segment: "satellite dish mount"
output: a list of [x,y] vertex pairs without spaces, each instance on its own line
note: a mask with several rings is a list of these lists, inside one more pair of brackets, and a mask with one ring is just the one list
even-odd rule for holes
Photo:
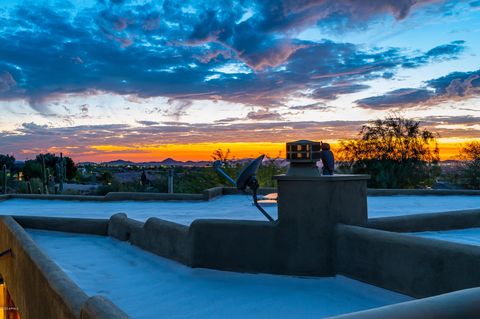
[[270,222],[276,221],[262,208],[258,202],[257,193],[259,186],[258,181],[256,177],[256,173],[262,162],[265,155],[261,155],[245,167],[239,175],[236,181],[231,178],[221,167],[222,163],[219,159],[213,163],[213,168],[220,174],[224,177],[239,190],[245,191],[247,187],[252,190],[253,196],[253,200],[254,204],[260,211]]

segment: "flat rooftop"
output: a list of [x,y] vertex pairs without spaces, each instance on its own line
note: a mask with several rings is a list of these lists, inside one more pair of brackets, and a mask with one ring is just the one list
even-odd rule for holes
[[304,278],[289,276],[258,274],[247,274],[188,267],[150,253],[124,242],[108,237],[26,229],[28,233],[44,252],[60,266],[69,277],[89,295],[99,294],[107,297],[133,318],[156,318],[160,315],[167,318],[322,318],[412,300],[410,297],[340,276],[321,278]]
[[[186,225],[199,218],[259,220],[266,220],[253,205],[251,197],[243,195],[226,195],[208,201],[148,201],[144,202],[134,201],[106,202],[97,202],[50,200],[13,199],[0,201],[0,215],[14,215],[64,217],[95,218],[108,218],[115,213],[123,212],[133,219],[144,221],[151,217],[156,217]],[[450,211],[480,208],[480,196],[464,196],[458,195],[440,196],[428,195],[424,196],[406,195],[399,196],[368,196],[368,213],[370,218]],[[266,206],[265,208],[273,218],[277,218],[277,206]]]
[[411,233],[409,234],[416,236],[425,238],[429,238],[447,241],[477,246],[480,246],[480,228],[468,228],[466,229],[461,229],[442,231],[431,231]]

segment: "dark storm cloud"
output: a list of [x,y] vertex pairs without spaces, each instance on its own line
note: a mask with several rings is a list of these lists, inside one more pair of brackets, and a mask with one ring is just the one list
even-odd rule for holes
[[159,122],[153,121],[135,121],[139,124],[146,126],[151,126],[160,124]]
[[[347,43],[301,41],[294,39],[294,33],[317,24],[336,24],[334,16],[342,16],[353,24],[364,23],[381,15],[389,15],[402,20],[414,9],[432,1],[386,0],[379,2],[345,0],[299,1],[172,1],[154,2],[139,5],[128,1],[104,1],[91,8],[77,10],[67,3],[56,7],[21,4],[0,17],[0,42],[7,44],[0,46],[0,99],[25,99],[38,111],[47,113],[50,100],[66,93],[94,94],[99,91],[143,97],[164,96],[176,101],[201,99],[222,100],[272,107],[283,105],[288,97],[299,90],[310,89],[315,99],[332,99],[338,95],[356,92],[365,88],[362,81],[390,74],[403,65],[418,66],[440,58],[453,58],[462,52],[463,44],[460,40],[415,56],[405,55],[400,48],[378,48],[369,50]],[[223,73],[215,70],[232,62],[243,64],[251,72]],[[190,106],[173,102],[171,115],[175,118]]]
[[465,50],[465,41],[461,40],[457,40],[452,42],[448,44],[438,46],[428,51],[424,54],[417,57],[411,59],[402,64],[403,67],[413,68],[418,66],[423,65],[432,61],[438,61],[454,59]]
[[385,93],[385,95],[366,98],[356,101],[359,106],[364,108],[387,109],[389,108],[406,107],[427,101],[432,96],[431,92],[425,89],[404,88]]
[[468,98],[476,96],[480,96],[480,70],[469,72],[455,72],[439,78],[430,80],[426,82],[426,87],[414,89],[410,88],[406,88],[393,91],[380,96],[370,97],[355,101],[358,105],[365,108],[379,109],[394,108],[402,108],[415,107],[421,105],[427,105],[430,103],[436,103],[448,100],[456,100]]
[[246,118],[250,120],[262,121],[266,120],[273,121],[278,120],[282,120],[282,117],[278,112],[266,110],[260,110],[258,111],[252,111],[247,114]]
[[476,95],[480,94],[480,70],[470,72],[455,72],[443,77],[431,80],[427,82],[427,85],[435,89],[436,95],[441,95],[453,97],[457,96],[460,97],[467,96]]
[[480,117],[476,116],[468,115],[464,116],[432,116],[422,119],[422,123],[423,122],[430,124],[440,125],[444,124],[451,125],[476,125],[480,123]]
[[332,108],[331,106],[325,105],[325,104],[321,102],[316,102],[318,103],[313,103],[305,105],[297,105],[289,107],[290,110],[302,111],[309,110],[320,110],[325,111]]
[[330,100],[337,99],[338,95],[351,93],[355,93],[369,88],[368,85],[345,83],[347,84],[338,84],[325,87],[321,87],[315,90],[312,95],[314,97]]

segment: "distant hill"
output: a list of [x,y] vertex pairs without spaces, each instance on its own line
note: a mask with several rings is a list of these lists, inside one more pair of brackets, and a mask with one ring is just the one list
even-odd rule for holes
[[100,164],[111,166],[121,166],[132,165],[136,165],[136,163],[135,162],[127,161],[119,159],[117,160],[107,162],[103,162]]
[[140,162],[136,162],[128,161],[120,159],[111,161],[98,163],[90,162],[81,162],[77,164],[80,166],[94,165],[96,164],[104,166],[143,166],[147,167],[156,166],[191,166],[202,167],[211,165],[211,161],[178,161],[171,158],[167,158],[161,161]]

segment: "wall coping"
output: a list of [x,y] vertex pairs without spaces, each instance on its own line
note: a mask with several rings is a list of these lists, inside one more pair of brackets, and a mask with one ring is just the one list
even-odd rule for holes
[[274,179],[284,181],[290,180],[295,181],[319,181],[326,182],[324,181],[330,182],[339,181],[362,180],[369,180],[371,175],[359,174],[337,174],[335,175],[312,176],[296,176],[278,175],[274,176]]

